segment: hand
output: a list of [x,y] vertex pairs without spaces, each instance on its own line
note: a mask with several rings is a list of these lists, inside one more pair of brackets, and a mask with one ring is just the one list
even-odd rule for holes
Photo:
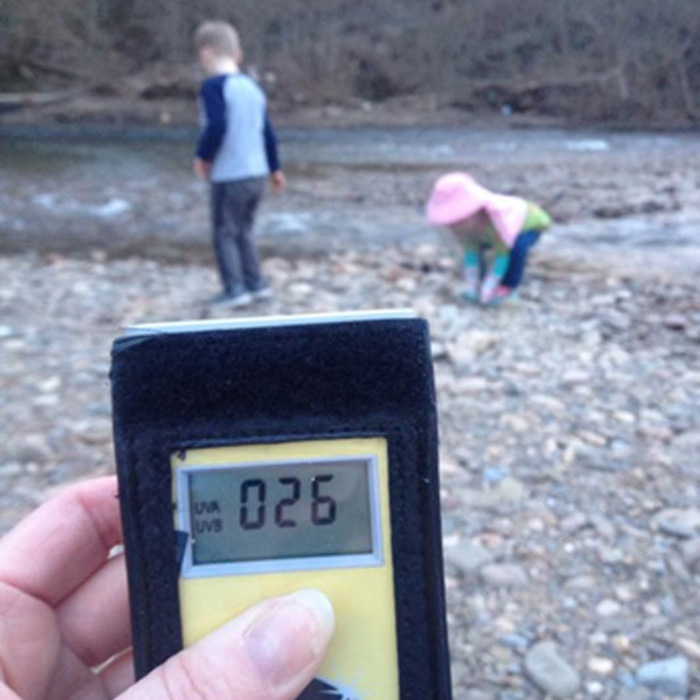
[[211,163],[200,158],[196,157],[193,162],[193,170],[196,176],[200,179],[205,180],[209,180],[211,168]]
[[277,194],[281,193],[286,187],[286,178],[283,171],[279,170],[270,174],[269,178],[273,192]]
[[191,696],[204,700],[294,700],[313,677],[333,632],[333,612],[326,597],[315,591],[301,591],[290,596],[262,602],[171,659],[134,685],[132,666],[125,565],[123,555],[110,556],[111,549],[121,541],[116,479],[108,476],[71,487],[26,518],[0,542],[0,700],[66,700],[79,697],[83,700],[101,700],[105,698],[170,700]]

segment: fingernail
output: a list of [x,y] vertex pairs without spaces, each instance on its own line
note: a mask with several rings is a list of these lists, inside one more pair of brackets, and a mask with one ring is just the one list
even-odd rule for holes
[[249,656],[263,678],[272,686],[283,686],[291,682],[311,665],[319,660],[326,648],[334,631],[334,613],[330,602],[324,594],[312,589],[305,589],[278,600],[271,609],[255,619],[243,636]]

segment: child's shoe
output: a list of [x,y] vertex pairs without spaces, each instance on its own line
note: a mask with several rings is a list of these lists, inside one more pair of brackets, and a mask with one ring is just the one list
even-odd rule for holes
[[271,299],[273,295],[271,288],[269,286],[265,286],[258,289],[249,291],[253,301],[263,301]]
[[509,299],[514,299],[518,298],[518,294],[515,289],[499,285],[494,292],[489,304],[497,306]]
[[247,292],[242,292],[234,294],[224,292],[210,299],[209,305],[220,308],[228,308],[232,309],[247,306],[253,302],[253,296]]

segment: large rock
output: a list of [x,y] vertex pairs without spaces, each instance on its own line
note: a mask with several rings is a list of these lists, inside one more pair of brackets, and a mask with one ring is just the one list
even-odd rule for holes
[[655,524],[661,532],[681,538],[691,538],[696,535],[700,535],[700,510],[696,509],[667,509],[657,514],[654,519]]
[[503,502],[517,502],[522,500],[527,494],[526,487],[519,481],[512,477],[505,477],[494,491],[495,495]]
[[53,452],[46,438],[43,434],[29,434],[20,439],[14,451],[10,451],[10,454],[19,462],[24,464],[31,463],[45,464],[51,460],[53,456]]
[[679,697],[686,697],[688,692],[689,672],[689,663],[685,657],[678,656],[648,663],[638,669],[636,676],[639,683],[645,686],[661,692],[668,696]]
[[578,672],[560,655],[555,642],[545,641],[537,644],[530,649],[525,657],[525,670],[528,677],[542,690],[559,698],[566,698],[575,694],[579,687],[581,681]]
[[643,687],[638,686],[630,688],[624,688],[616,695],[616,700],[649,700],[652,696],[651,691]]
[[481,575],[484,583],[497,587],[508,588],[519,588],[528,585],[528,578],[526,573],[522,567],[514,564],[500,564],[496,563],[485,565],[481,571]]
[[681,546],[681,549],[685,563],[691,570],[700,569],[700,537],[684,542]]
[[491,554],[480,546],[470,542],[464,542],[454,547],[445,548],[445,556],[446,562],[457,570],[460,574],[467,574],[476,571],[485,565],[491,562],[493,558]]

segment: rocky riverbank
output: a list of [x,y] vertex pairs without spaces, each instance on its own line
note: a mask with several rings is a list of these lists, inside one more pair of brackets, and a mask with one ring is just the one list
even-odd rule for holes
[[[392,242],[380,254],[342,250],[325,256],[267,257],[264,267],[276,292],[274,300],[253,310],[257,313],[288,313],[380,307],[412,307],[430,321],[440,409],[442,490],[447,587],[456,698],[516,700],[541,696],[633,700],[668,697],[700,697],[700,456],[700,294],[694,281],[635,276],[609,262],[576,267],[541,245],[520,299],[499,309],[483,309],[455,301],[452,257],[434,245],[404,248]],[[5,530],[55,489],[73,480],[113,471],[108,386],[109,346],[121,326],[135,322],[208,316],[203,300],[217,288],[213,270],[199,265],[167,265],[139,258],[110,260],[98,252],[83,260],[31,253],[0,259],[0,384],[1,459],[0,530]]]

